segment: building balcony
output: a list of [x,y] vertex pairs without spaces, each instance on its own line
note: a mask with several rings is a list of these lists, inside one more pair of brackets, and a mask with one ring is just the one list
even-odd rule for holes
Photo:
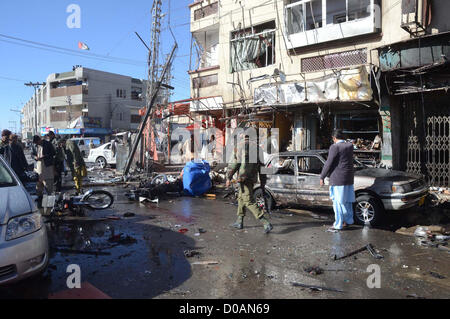
[[202,1],[197,1],[193,3],[189,6],[191,11],[191,32],[195,32],[205,30],[219,24],[219,1],[214,2],[210,0],[204,0]]
[[341,0],[337,1],[331,0],[305,0],[295,2],[285,6],[286,24],[286,34],[285,36],[288,49],[294,49],[339,40],[376,33],[381,31],[381,11],[377,0],[353,0],[349,1]]
[[56,88],[51,89],[50,92],[50,98],[71,96],[75,95],[79,95],[88,94],[88,90],[86,86],[80,85],[76,85],[78,86],[71,86]]

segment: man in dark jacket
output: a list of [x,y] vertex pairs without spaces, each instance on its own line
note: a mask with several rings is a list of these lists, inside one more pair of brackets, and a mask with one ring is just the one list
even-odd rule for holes
[[353,214],[353,203],[355,202],[354,181],[354,173],[353,144],[345,142],[343,134],[341,130],[335,130],[333,133],[333,139],[334,143],[330,148],[327,160],[321,174],[320,183],[323,187],[325,178],[330,177],[330,196],[333,201],[333,206],[335,214],[335,224],[328,230],[333,232],[338,231],[354,223]]
[[55,152],[54,162],[55,170],[55,175],[54,179],[55,185],[55,190],[57,193],[61,192],[62,188],[62,177],[64,170],[64,166],[65,156],[64,151],[62,147],[59,142],[60,138],[57,138],[54,132],[50,131],[48,134],[49,142],[51,142],[54,148]]
[[8,163],[9,162],[10,162],[11,157],[9,143],[10,135],[12,134],[11,131],[7,130],[3,130],[1,135],[0,148],[0,155],[2,155]]
[[26,173],[28,170],[29,165],[24,154],[24,152],[18,141],[18,137],[15,133],[10,136],[10,143],[9,145],[11,153],[11,158],[10,165],[11,167],[22,182],[26,182]]

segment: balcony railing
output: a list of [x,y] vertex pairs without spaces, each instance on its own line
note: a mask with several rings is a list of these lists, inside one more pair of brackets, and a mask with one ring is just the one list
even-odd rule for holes
[[77,85],[79,86],[71,86],[59,88],[55,88],[50,90],[50,96],[51,98],[64,96],[68,96],[84,94],[88,95],[88,88],[82,85]]

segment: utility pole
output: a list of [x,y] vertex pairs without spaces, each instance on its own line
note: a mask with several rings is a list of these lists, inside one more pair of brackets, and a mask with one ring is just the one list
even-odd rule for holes
[[38,82],[34,83],[30,81],[29,83],[25,83],[25,86],[32,87],[34,88],[35,92],[34,97],[35,101],[34,112],[34,120],[33,135],[39,135],[38,131],[37,114],[37,89],[41,86],[45,85],[45,83],[40,83]]
[[153,91],[151,100],[147,100],[147,110],[138,134],[136,139],[133,145],[132,151],[129,157],[125,169],[124,174],[125,178],[129,172],[135,154],[140,141],[148,119],[152,111],[153,106],[156,102],[162,83],[163,79],[166,77],[167,71],[172,65],[176,50],[179,46],[175,44],[167,61],[164,67],[161,75],[159,81],[156,82],[156,86],[154,91]]
[[71,115],[71,111],[72,101],[71,96],[66,96],[68,105],[66,112],[67,112],[67,120],[68,124],[67,126],[69,129],[72,119]]
[[23,135],[22,132],[22,111],[18,109],[10,109],[11,112],[18,113],[19,115],[19,127],[21,137]]

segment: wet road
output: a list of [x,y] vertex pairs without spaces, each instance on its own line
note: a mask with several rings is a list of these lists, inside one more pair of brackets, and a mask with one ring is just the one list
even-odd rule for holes
[[[50,294],[66,290],[67,266],[71,264],[80,265],[82,274],[82,282],[88,282],[112,298],[191,298],[405,298],[409,295],[427,298],[450,298],[450,255],[437,249],[419,247],[413,237],[396,234],[391,231],[358,227],[339,233],[327,233],[326,229],[332,224],[331,214],[324,212],[297,211],[293,213],[284,211],[273,212],[271,220],[275,227],[273,233],[265,236],[262,226],[251,216],[246,217],[244,230],[232,230],[229,226],[235,219],[236,207],[223,199],[177,198],[161,201],[159,205],[130,203],[124,195],[127,190],[121,187],[112,189],[117,199],[112,210],[90,213],[90,220],[75,220],[55,226],[48,232],[53,248],[84,250],[88,249],[101,250],[101,255],[70,254],[52,249],[50,265],[45,275],[8,287],[0,288],[0,298],[47,298]],[[384,258],[377,261],[366,251],[340,261],[334,261],[332,255],[340,256],[368,244],[372,244]],[[371,289],[367,288],[368,265],[379,264],[381,272],[381,289]],[[338,289],[344,292],[318,291],[292,286],[292,282]],[[319,266],[324,270],[323,274],[313,275],[303,271],[307,266]],[[185,257],[185,250],[193,250],[199,254],[192,257]],[[112,215],[121,216],[120,220],[98,220]],[[130,211],[136,215],[127,219],[122,216]],[[444,279],[435,278],[430,272],[442,275]],[[187,229],[187,233],[181,233],[180,229]],[[208,265],[203,262],[215,262]]]

